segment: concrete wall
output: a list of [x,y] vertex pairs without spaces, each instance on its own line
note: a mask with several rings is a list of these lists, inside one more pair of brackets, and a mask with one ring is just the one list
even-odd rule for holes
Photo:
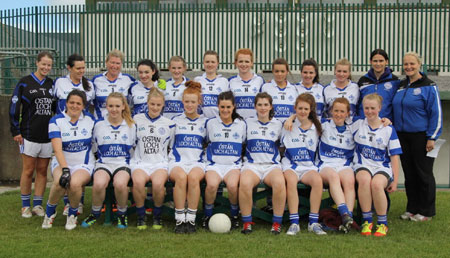
[[[0,127],[0,181],[9,180],[19,180],[22,167],[21,159],[18,146],[12,139],[9,128],[9,102],[10,96],[0,95],[0,116],[3,122]],[[443,101],[443,106],[444,126],[441,138],[447,140],[444,146],[442,147],[438,157],[435,162],[434,171],[436,179],[438,185],[447,187],[449,186],[450,156],[450,101]],[[401,171],[399,182],[403,185],[403,174]],[[48,177],[50,181],[52,177]]]

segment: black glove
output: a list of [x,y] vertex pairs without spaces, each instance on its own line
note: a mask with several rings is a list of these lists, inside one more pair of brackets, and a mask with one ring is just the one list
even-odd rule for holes
[[70,181],[70,177],[71,177],[69,168],[65,167],[66,168],[62,168],[62,174],[59,180],[59,185],[64,188],[68,188]]

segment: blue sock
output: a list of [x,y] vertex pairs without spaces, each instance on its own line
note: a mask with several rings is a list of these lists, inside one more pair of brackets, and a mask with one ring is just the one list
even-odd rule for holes
[[380,225],[378,224],[383,224],[387,226],[388,224],[387,219],[387,215],[377,215],[377,224]]
[[67,205],[69,203],[69,199],[68,195],[64,195],[63,199],[64,203],[64,205]]
[[38,196],[34,195],[33,198],[33,206],[42,206],[43,196]]
[[309,224],[318,223],[319,215],[318,213],[311,213],[310,211],[309,216]]
[[348,214],[350,215],[349,211],[346,204],[344,203],[342,203],[338,205],[338,210],[340,215],[343,216],[344,214]]
[[153,211],[153,217],[155,218],[159,218],[161,216],[162,210],[162,206],[156,207],[158,206],[154,206]]
[[231,207],[231,216],[234,217],[238,216],[239,214],[239,206],[237,205],[232,204],[230,205]]
[[126,215],[127,213],[127,207],[118,207],[117,215],[118,214],[120,216]]
[[29,207],[31,206],[30,201],[30,199],[31,195],[29,194],[21,194],[22,206],[23,207]]
[[204,210],[205,216],[210,217],[214,214],[213,213],[214,204],[205,204],[205,206]]
[[100,217],[101,213],[101,210],[102,206],[92,206],[92,213],[96,218]]
[[252,222],[252,215],[247,215],[249,216],[242,216],[242,222],[245,223]]
[[363,221],[367,221],[368,223],[372,223],[373,219],[372,216],[372,212],[370,211],[368,212],[362,212],[363,220]]
[[69,218],[72,214],[73,215],[76,217],[78,212],[78,207],[74,208],[70,207],[68,213]]
[[293,224],[291,223],[299,224],[299,214],[297,213],[293,213],[295,214],[291,214],[289,215],[290,223]]
[[53,205],[48,202],[47,201],[46,212],[47,217],[51,217],[55,212],[56,210],[57,204],[55,204]]
[[282,216],[279,216],[273,215],[272,221],[273,223],[277,223],[281,225],[282,223]]
[[83,191],[81,196],[80,203],[84,204],[84,202],[85,192]]
[[349,211],[349,215],[353,218],[353,212],[351,211]]
[[145,206],[141,206],[143,207],[136,207],[137,212],[137,216],[140,217],[144,217],[145,215]]

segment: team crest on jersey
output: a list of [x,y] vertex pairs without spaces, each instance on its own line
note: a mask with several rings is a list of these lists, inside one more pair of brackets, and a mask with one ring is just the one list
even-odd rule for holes
[[122,140],[126,141],[128,138],[129,137],[125,134],[122,136]]
[[317,93],[315,95],[316,100],[317,99],[321,99],[321,95]]
[[352,95],[350,95],[349,98],[350,101],[354,101],[355,97]]
[[222,89],[221,88],[217,88],[217,90],[220,94],[222,91]]
[[119,89],[120,92],[124,92],[126,90],[122,87],[120,88]]
[[239,139],[240,136],[237,132],[232,135],[234,139],[237,139],[235,140]]
[[288,98],[289,101],[293,102],[294,100],[294,98],[291,94]]
[[83,130],[81,132],[82,135],[85,136],[89,133],[88,132],[84,127]]
[[330,135],[329,139],[332,141],[336,141],[336,138]]
[[392,87],[392,83],[388,82],[387,83],[386,82],[384,86],[386,90],[388,90],[392,89],[393,85]]
[[314,143],[315,142],[311,139],[309,139],[308,144],[310,146],[312,146]]
[[62,133],[62,136],[65,137],[71,136],[70,135],[70,133],[69,133],[65,132],[67,133]]
[[258,93],[258,89],[254,88],[253,89],[253,93],[256,93],[254,94]]
[[137,98],[138,100],[145,99],[145,96],[138,96]]
[[383,139],[381,138],[377,138],[376,141],[377,144],[379,145],[383,144]]
[[368,138],[364,135],[360,135],[360,136],[361,139],[365,139]]
[[276,134],[273,130],[272,132],[271,130],[270,135],[272,138],[276,137]]
[[348,147],[349,145],[350,147],[351,143],[350,139],[346,139],[345,143],[346,143]]
[[52,93],[52,89],[49,89],[49,94],[52,95],[54,95]]
[[109,140],[112,138],[109,136],[103,136],[103,140]]
[[12,99],[12,103],[14,103],[14,104],[18,101],[18,97],[17,96],[13,96]]
[[140,127],[139,126],[138,131],[144,131],[145,129],[145,127]]
[[166,133],[166,129],[161,127],[161,128],[158,129],[158,133],[161,135],[164,135]]
[[416,88],[413,90],[413,94],[416,95],[420,95],[421,93],[421,89],[420,88]]
[[199,129],[200,133],[204,133],[205,132],[205,128],[203,127],[199,127]]
[[179,130],[186,130],[188,129],[184,126],[180,126],[179,128],[178,126]]

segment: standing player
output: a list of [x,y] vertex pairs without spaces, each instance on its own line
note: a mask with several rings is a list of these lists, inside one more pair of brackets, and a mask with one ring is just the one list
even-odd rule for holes
[[389,192],[393,192],[397,189],[399,165],[399,156],[402,152],[398,138],[395,129],[391,126],[384,127],[378,113],[381,111],[382,99],[378,94],[372,93],[364,97],[363,104],[365,119],[358,120],[352,125],[354,138],[356,146],[355,150],[354,165],[358,187],[358,198],[361,208],[364,224],[363,222],[361,233],[363,235],[371,235],[373,226],[372,217],[372,202],[377,215],[377,228],[374,236],[382,237],[386,235],[388,231],[387,222],[387,212],[388,204],[385,189]]
[[332,119],[322,123],[323,133],[321,136],[319,146],[319,160],[320,174],[324,183],[328,185],[330,194],[337,206],[342,220],[342,226],[339,228],[346,233],[350,230],[353,223],[352,213],[355,200],[355,191],[354,187],[355,181],[354,176],[354,172],[351,166],[354,154],[354,149],[355,145],[350,126],[345,123],[350,111],[350,102],[345,98],[337,98],[333,103],[331,109]]
[[271,230],[272,234],[279,234],[281,231],[282,220],[286,198],[286,183],[281,169],[279,147],[279,143],[282,126],[280,121],[273,118],[274,114],[272,103],[272,98],[267,92],[257,93],[255,100],[255,108],[258,116],[247,119],[247,130],[246,135],[247,139],[245,160],[240,179],[239,188],[239,202],[242,216],[242,220],[244,224],[242,233],[247,234],[252,232],[252,207],[253,201],[252,196],[254,187],[263,182],[272,188],[273,198],[273,224]]
[[133,119],[136,123],[137,132],[136,139],[137,140],[135,153],[131,163],[131,174],[133,182],[133,197],[135,201],[137,210],[137,229],[146,229],[145,213],[146,214],[144,203],[146,196],[145,184],[150,181],[152,182],[152,190],[154,203],[153,212],[153,229],[161,229],[162,225],[161,220],[161,210],[164,199],[165,191],[165,184],[168,178],[168,145],[172,140],[175,128],[175,123],[167,118],[160,116],[164,105],[164,94],[155,87],[152,87],[149,91],[147,106],[148,104],[147,113],[136,114]]
[[78,209],[82,194],[83,188],[90,181],[95,162],[92,150],[92,135],[94,124],[94,119],[91,114],[83,110],[88,103],[85,92],[80,90],[75,89],[68,94],[66,104],[65,111],[55,116],[50,120],[49,129],[49,134],[55,155],[52,161],[52,166],[53,183],[51,188],[45,216],[42,226],[45,229],[51,228],[56,215],[56,207],[60,199],[67,189],[70,200],[70,206],[68,210],[67,222],[65,226],[66,230],[71,230],[75,228],[77,224],[77,217]]
[[[53,95],[57,102],[57,106],[56,113],[60,114],[64,112],[66,105],[66,100],[68,95],[72,90],[77,89],[85,92],[86,94],[88,104],[91,104],[95,97],[95,94],[93,84],[84,76],[86,67],[84,58],[80,55],[76,54],[72,54],[72,55],[68,57],[66,64],[69,74],[63,77],[57,78],[54,83]],[[85,106],[87,112],[90,106]]]
[[360,94],[358,85],[351,81],[351,64],[348,60],[344,58],[337,61],[335,65],[335,79],[328,85],[324,89],[325,111],[325,117],[331,117],[331,107],[334,100],[339,97],[344,97],[348,99],[350,104],[350,115],[347,121],[350,124],[352,120],[356,113],[356,106],[359,100],[359,96]]
[[172,56],[169,61],[169,71],[173,77],[171,79],[167,80],[165,94],[165,104],[163,114],[166,117],[171,119],[173,117],[183,113],[183,106],[182,99],[183,93],[186,88],[185,83],[190,80],[183,75],[186,71],[186,63],[184,59],[180,56]]
[[253,53],[250,49],[244,48],[238,50],[235,54],[235,65],[239,71],[238,75],[229,78],[229,85],[230,89],[235,97],[236,105],[236,109],[237,113],[245,119],[251,116],[256,116],[256,112],[254,108],[254,100],[257,93],[260,92],[261,87],[264,83],[264,79],[260,76],[255,74],[252,70],[254,62]]
[[[54,99],[57,101],[56,113],[59,114],[63,113],[66,107],[66,100],[68,95],[72,90],[77,89],[85,92],[87,99],[87,105],[85,105],[85,110],[89,112],[89,106],[92,102],[95,97],[95,94],[92,82],[91,82],[84,76],[85,72],[85,60],[81,55],[75,54],[70,55],[67,61],[66,66],[69,71],[69,74],[63,77],[57,78],[54,83],[53,92]],[[67,216],[70,207],[67,193],[64,197],[64,202],[65,206],[64,208],[63,215]],[[83,214],[84,194],[84,190],[83,192],[78,210],[78,214]]]
[[310,200],[310,207],[308,231],[313,232],[318,235],[325,235],[326,233],[318,222],[323,187],[323,183],[315,161],[316,153],[319,142],[319,138],[322,132],[322,128],[315,109],[315,101],[313,96],[307,93],[303,93],[297,97],[295,104],[296,118],[294,122],[292,132],[283,128],[281,142],[282,146],[286,148],[285,157],[281,160],[287,187],[287,200],[289,208],[289,216],[291,224],[287,232],[288,235],[295,235],[300,232],[298,211],[299,201],[297,186],[299,181],[311,187]]
[[219,63],[219,57],[217,52],[209,50],[205,52],[203,57],[203,61],[205,72],[202,76],[195,77],[194,81],[200,82],[202,86],[202,111],[204,116],[208,118],[218,117],[218,110],[217,101],[218,95],[222,92],[229,90],[229,84],[227,79],[217,74],[217,71]]
[[[9,107],[10,121],[10,130],[14,140],[19,144],[22,157],[22,170],[20,182],[20,187],[22,203],[22,217],[29,218],[34,214],[43,217],[45,212],[42,206],[42,200],[46,185],[47,179],[47,168],[52,152],[52,148],[48,134],[48,123],[52,116],[52,90],[53,80],[47,77],[51,70],[53,62],[53,56],[48,52],[42,52],[38,54],[36,62],[37,70],[29,75],[24,77],[19,81],[14,90]],[[33,210],[30,202],[33,174],[36,170],[35,189],[33,200]]]
[[82,227],[88,227],[93,225],[101,214],[101,210],[105,196],[106,188],[112,179],[118,211],[118,228],[126,228],[128,224],[126,213],[127,213],[128,191],[128,183],[130,179],[130,170],[129,165],[131,156],[131,152],[136,140],[136,126],[132,119],[130,110],[125,97],[121,92],[113,92],[108,97],[106,101],[107,114],[104,118],[97,121],[95,125],[93,133],[94,147],[96,147],[98,158],[95,166],[93,178],[92,197],[92,213],[82,222]]
[[[182,99],[185,112],[173,118],[173,121],[176,125],[173,145],[169,155],[169,179],[176,184],[173,189],[173,195],[175,207],[175,216],[176,222],[175,233],[192,233],[196,232],[195,222],[197,209],[200,196],[200,181],[203,180],[205,173],[205,164],[203,158],[204,154],[203,147],[206,135],[206,130],[205,126],[207,118],[197,113],[198,108],[201,103],[201,84],[193,81],[187,81],[186,88],[183,93]],[[185,210],[185,203],[187,199],[188,210]]]
[[104,118],[107,112],[106,107],[106,100],[110,93],[117,92],[122,93],[126,98],[128,95],[129,89],[135,80],[134,78],[127,74],[121,73],[122,66],[124,59],[124,54],[120,51],[115,49],[109,52],[105,62],[106,66],[107,72],[94,76],[92,80],[94,86],[95,92],[95,97],[94,102],[95,112],[94,114],[97,120],[98,119]]
[[139,80],[134,82],[131,86],[129,91],[130,107],[132,111],[133,116],[137,114],[144,113],[148,113],[148,105],[147,98],[149,93],[152,88],[156,86],[161,90],[165,90],[165,81],[160,79],[159,78],[159,71],[156,65],[152,61],[148,59],[144,59],[138,63],[137,68]]
[[260,92],[267,92],[271,97],[272,95],[273,103],[274,117],[283,122],[288,118],[294,113],[294,102],[298,94],[298,93],[294,85],[287,81],[287,76],[289,72],[289,66],[286,60],[282,58],[274,60],[272,67],[273,80],[270,82],[263,85]]
[[319,77],[318,66],[317,62],[313,59],[307,59],[302,63],[301,68],[301,76],[302,80],[297,84],[296,83],[298,94],[309,93],[314,96],[316,102],[317,110],[317,116],[319,120],[320,120],[324,112],[324,108],[325,108],[323,92],[324,88],[322,84],[319,83]]
[[360,91],[360,96],[357,113],[359,118],[364,118],[364,114],[362,100],[365,96],[372,93],[376,93],[383,98],[382,109],[380,112],[380,117],[389,119],[393,122],[392,100],[399,87],[400,81],[392,72],[392,70],[387,66],[389,62],[388,54],[383,49],[377,49],[371,52],[370,58],[371,68],[368,73],[359,79],[358,84]]
[[227,187],[228,195],[231,207],[231,229],[239,228],[239,223],[238,188],[241,165],[242,150],[246,135],[246,124],[236,111],[234,97],[231,91],[227,91],[219,94],[218,99],[219,116],[211,119],[206,123],[208,145],[206,151],[207,160],[206,175],[205,204],[205,216],[203,220],[203,227],[207,227],[209,219],[212,215],[217,192],[220,183],[224,181]]

